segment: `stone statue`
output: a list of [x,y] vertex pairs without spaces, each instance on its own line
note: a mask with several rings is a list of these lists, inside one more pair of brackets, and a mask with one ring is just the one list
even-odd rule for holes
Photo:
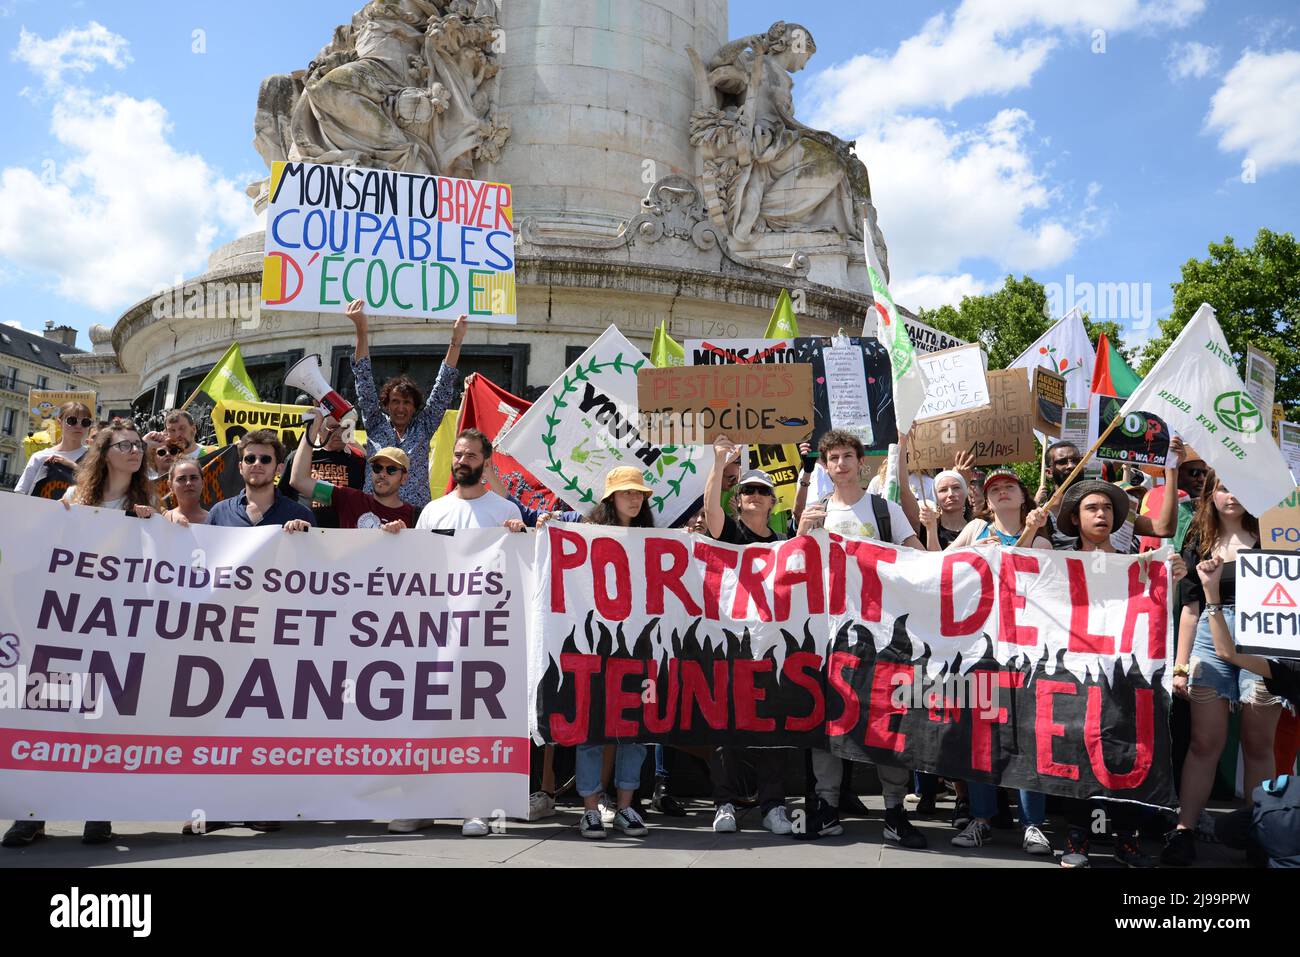
[[[510,132],[508,121],[496,115],[488,84],[500,69],[493,51],[500,33],[492,0],[369,0],[348,25],[336,28],[333,38],[304,71],[267,77],[260,87],[253,145],[267,163],[297,160],[473,178],[475,160],[496,161]],[[248,187],[260,207],[266,203],[266,180]]]
[[691,143],[698,151],[703,192],[711,218],[742,248],[763,233],[837,232],[848,240],[861,240],[866,221],[882,265],[888,256],[871,201],[867,170],[854,152],[854,144],[802,124],[793,116],[792,74],[802,70],[817,48],[807,28],[778,21],[765,33],[742,38],[723,46],[705,66],[694,49],[687,48],[696,74],[696,108],[691,117]]

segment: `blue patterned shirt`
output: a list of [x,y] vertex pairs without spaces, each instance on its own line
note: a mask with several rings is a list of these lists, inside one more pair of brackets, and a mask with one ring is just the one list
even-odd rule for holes
[[[416,413],[400,440],[389,418],[380,405],[370,358],[356,359],[351,360],[359,409],[362,414],[367,437],[367,456],[373,455],[384,447],[399,447],[409,455],[410,467],[405,481],[399,490],[399,497],[411,506],[422,507],[430,503],[429,457],[431,440],[440,425],[453,397],[458,373],[456,369],[443,363],[423,409]],[[373,474],[367,467],[364,491],[373,494]]]

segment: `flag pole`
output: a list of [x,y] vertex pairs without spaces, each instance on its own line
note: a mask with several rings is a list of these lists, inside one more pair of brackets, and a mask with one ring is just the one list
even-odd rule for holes
[[[1042,507],[1046,511],[1050,511],[1057,506],[1065,490],[1081,472],[1084,467],[1114,430],[1120,425],[1124,418],[1122,414],[1116,416],[1102,433],[1094,444],[1087,451],[1066,479],[1060,483],[1047,503]],[[1027,527],[1016,542],[1016,547],[1026,547],[1026,541],[1032,537]]]

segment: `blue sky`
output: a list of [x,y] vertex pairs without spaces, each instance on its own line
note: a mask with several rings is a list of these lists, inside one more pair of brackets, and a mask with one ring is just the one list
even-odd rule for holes
[[[803,121],[858,140],[890,252],[895,295],[906,306],[932,305],[996,288],[1008,272],[1031,275],[1062,295],[1069,284],[1136,283],[1136,298],[1118,319],[1139,340],[1149,313],[1154,322],[1167,313],[1180,265],[1226,235],[1248,244],[1260,227],[1296,232],[1300,213],[1300,11],[1284,0],[1092,0],[1084,5],[1047,0],[963,0],[946,3],[826,2],[814,5],[749,0],[731,3],[731,37],[764,30],[776,19],[798,20],[813,33],[818,51],[796,82],[796,110]],[[200,273],[209,250],[255,226],[243,186],[264,173],[250,137],[258,83],[266,75],[303,67],[362,0],[319,0],[291,3],[131,3],[0,0],[0,89],[8,129],[0,154],[0,283],[11,321],[38,330],[46,318],[84,329],[114,320],[121,310],[174,276]]]

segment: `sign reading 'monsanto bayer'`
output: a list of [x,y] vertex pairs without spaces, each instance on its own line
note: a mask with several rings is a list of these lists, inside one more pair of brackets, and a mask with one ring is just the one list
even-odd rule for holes
[[516,323],[512,191],[509,185],[401,172],[294,162],[275,162],[272,167],[262,283],[262,308],[342,313],[351,299],[365,299],[370,314],[450,319],[465,313],[472,321]]

